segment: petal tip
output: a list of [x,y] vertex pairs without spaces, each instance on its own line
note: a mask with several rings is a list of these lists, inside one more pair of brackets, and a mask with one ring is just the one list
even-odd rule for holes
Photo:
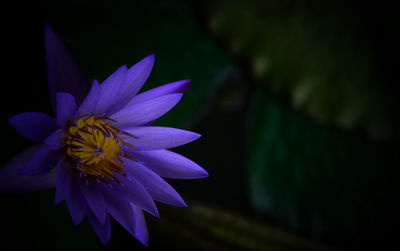
[[143,64],[144,63],[146,65],[150,66],[150,70],[153,67],[155,59],[155,53],[152,53],[146,56],[141,60],[137,63]]
[[180,207],[187,207],[187,205],[183,200],[183,198],[177,206]]
[[46,36],[50,33],[54,33],[53,29],[49,23],[44,23],[44,27],[45,35]]
[[15,122],[16,124],[15,119],[16,115],[11,116],[9,119],[8,117],[8,122],[11,126],[15,127]]
[[56,198],[54,200],[54,205],[56,205],[62,202],[64,199],[60,199]]
[[155,53],[152,53],[147,56],[145,57],[153,60],[155,59]]
[[192,140],[196,140],[198,139],[203,135],[193,132],[193,137],[194,139]]
[[103,238],[99,238],[99,239],[103,245],[107,245],[110,239],[110,237],[108,237],[104,239]]
[[133,235],[136,239],[136,240],[146,247],[147,248],[149,247],[149,243],[148,238],[137,236],[139,235]]
[[186,91],[191,85],[191,80],[182,80],[183,84],[182,82],[182,87],[181,89],[182,93]]
[[153,54],[150,54],[143,59],[142,61],[146,62],[149,66],[150,71],[153,68],[155,59],[155,53],[151,53]]
[[209,177],[209,173],[202,168],[203,167],[197,166],[195,173],[196,174],[192,177],[195,179],[205,178]]
[[150,211],[147,212],[149,213],[155,217],[157,218],[161,218],[160,217],[157,207],[155,205],[154,203],[154,208]]
[[203,169],[202,171],[202,175],[204,175],[199,178],[204,178],[209,177],[209,173]]

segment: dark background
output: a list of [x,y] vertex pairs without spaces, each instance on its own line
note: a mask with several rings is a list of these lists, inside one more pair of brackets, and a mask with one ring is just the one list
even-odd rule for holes
[[[198,180],[168,180],[186,200],[189,208],[175,208],[159,204],[160,220],[147,215],[151,250],[396,250],[399,218],[398,192],[399,160],[398,71],[395,64],[399,57],[397,10],[391,1],[368,2],[362,1],[221,1],[152,1],[56,1],[16,2],[5,4],[2,26],[3,96],[1,100],[3,120],[2,164],[32,143],[18,135],[6,122],[9,117],[19,112],[36,111],[52,114],[45,71],[43,25],[46,21],[58,32],[89,79],[103,80],[122,64],[132,65],[151,52],[156,54],[155,67],[144,89],[181,79],[192,79],[192,85],[178,105],[156,124],[191,130],[202,134],[202,138],[188,145],[175,149],[204,167],[210,174],[210,178]],[[113,221],[111,239],[107,246],[101,245],[86,219],[77,227],[73,226],[65,203],[53,206],[54,190],[30,194],[1,196],[1,250],[35,249],[78,250],[100,250],[145,249],[118,224]]]

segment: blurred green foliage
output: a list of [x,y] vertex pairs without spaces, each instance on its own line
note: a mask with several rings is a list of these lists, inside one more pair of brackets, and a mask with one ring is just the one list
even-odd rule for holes
[[[160,206],[168,215],[160,220],[150,220],[149,223],[156,235],[161,237],[159,241],[160,249],[175,250],[251,250],[289,251],[293,250],[324,251],[333,251],[337,249],[321,244],[310,239],[301,238],[281,229],[260,223],[242,215],[225,210],[219,207],[197,202],[192,202],[190,208],[186,209],[171,210],[171,207]],[[178,234],[173,236],[162,234],[171,231]]]
[[200,1],[204,20],[211,33],[243,64],[254,84],[248,97],[246,147],[247,156],[248,182],[251,203],[258,212],[271,217],[279,223],[301,232],[337,241],[350,240],[359,245],[365,239],[377,242],[393,237],[394,222],[398,222],[396,196],[399,187],[396,182],[399,144],[395,143],[399,135],[399,122],[397,114],[397,93],[393,91],[391,80],[378,64],[379,47],[373,44],[372,34],[354,2],[346,1],[271,1]]
[[320,121],[334,123],[343,127],[365,131],[376,139],[399,137],[399,122],[395,107],[397,96],[393,95],[385,82],[390,81],[379,69],[376,53],[373,48],[371,36],[353,1],[311,1],[307,0],[293,1],[288,0],[248,1],[202,1],[208,27],[217,38],[224,42],[234,55],[247,62],[258,83],[267,86],[276,93],[287,95],[293,104]]
[[296,230],[308,232],[321,237],[333,235],[356,239],[368,236],[374,239],[384,238],[392,230],[392,223],[398,209],[395,203],[397,195],[393,192],[398,188],[396,172],[392,166],[396,161],[397,151],[394,144],[377,143],[360,135],[341,131],[337,127],[319,124],[308,117],[294,110],[272,96],[258,89],[255,93],[251,108],[248,153],[250,171],[249,180],[252,203],[257,210],[274,216],[282,225],[289,225]]

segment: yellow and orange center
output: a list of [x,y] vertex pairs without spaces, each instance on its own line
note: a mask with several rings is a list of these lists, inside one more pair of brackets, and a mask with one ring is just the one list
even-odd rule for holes
[[69,127],[66,139],[66,152],[72,161],[75,168],[84,177],[91,176],[95,177],[99,180],[107,182],[107,179],[119,181],[115,176],[115,173],[125,175],[124,168],[121,164],[122,160],[121,158],[122,154],[121,146],[125,145],[119,137],[120,131],[110,124],[111,119],[98,115],[86,115],[76,120],[74,124]]

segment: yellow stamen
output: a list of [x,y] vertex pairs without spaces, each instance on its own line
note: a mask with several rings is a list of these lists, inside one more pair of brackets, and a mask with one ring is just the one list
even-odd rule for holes
[[120,132],[116,128],[109,124],[111,120],[108,118],[97,115],[90,116],[86,115],[76,120],[75,124],[69,127],[66,139],[66,152],[74,164],[75,169],[79,171],[84,176],[93,176],[102,181],[107,182],[108,179],[119,181],[114,174],[117,173],[125,176],[124,167],[121,163],[122,161],[121,157],[123,153],[120,147],[124,144],[118,136]]

